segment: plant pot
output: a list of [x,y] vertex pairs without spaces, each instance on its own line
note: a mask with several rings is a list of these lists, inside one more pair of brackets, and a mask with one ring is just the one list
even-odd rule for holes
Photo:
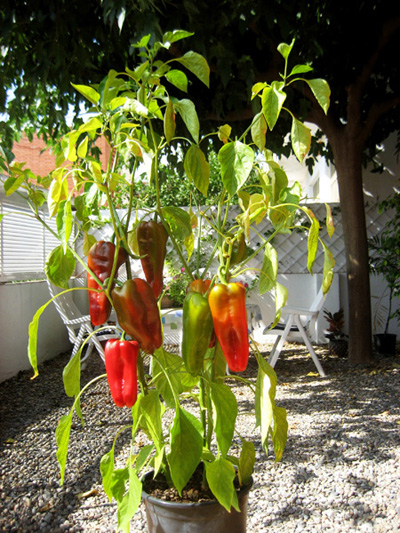
[[348,341],[344,339],[330,339],[329,342],[329,353],[332,355],[336,355],[340,357],[344,357],[347,355],[348,349]]
[[[215,500],[204,501],[191,503],[186,503],[162,500],[149,495],[143,490],[142,497],[145,506],[149,533],[246,533],[246,527],[248,494],[253,483],[252,478],[249,484],[241,488],[238,492],[239,512],[232,508],[230,513]],[[152,477],[152,471],[144,476],[144,479]]]
[[386,333],[388,334],[378,334],[374,335],[374,340],[375,348],[376,352],[383,355],[387,355],[394,356],[396,352],[396,341],[397,337],[396,334],[392,334]]

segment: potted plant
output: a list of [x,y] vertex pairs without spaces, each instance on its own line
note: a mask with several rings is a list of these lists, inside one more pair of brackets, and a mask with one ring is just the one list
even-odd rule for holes
[[324,309],[324,318],[328,321],[329,325],[327,331],[326,338],[329,339],[329,352],[333,355],[337,355],[341,357],[346,357],[348,350],[348,345],[347,336],[342,330],[344,326],[344,313],[342,309],[334,313]]
[[[245,272],[247,262],[258,254],[264,254],[258,285],[260,293],[274,291],[276,304],[276,322],[287,299],[287,289],[277,282],[278,260],[271,241],[278,232],[291,232],[296,211],[300,209],[308,216],[308,266],[311,273],[319,242],[319,223],[309,208],[299,205],[301,193],[298,183],[289,188],[286,174],[265,149],[266,128],[273,128],[283,108],[287,87],[311,68],[298,65],[288,72],[288,59],[293,44],[278,47],[286,65],[281,81],[255,84],[252,97],[260,101],[260,109],[242,136],[231,139],[228,124],[211,133],[220,142],[218,156],[221,169],[220,193],[215,209],[200,207],[208,189],[209,166],[202,142],[211,135],[201,137],[196,110],[190,99],[173,97],[173,89],[186,93],[190,74],[208,86],[209,68],[204,58],[195,52],[168,56],[169,47],[192,34],[178,30],[166,33],[159,43],[146,36],[135,46],[142,62],[120,74],[112,70],[98,86],[74,86],[93,105],[91,116],[62,139],[57,166],[48,180],[35,180],[19,166],[12,167],[4,188],[9,194],[24,188],[34,216],[40,219],[36,206],[47,200],[51,216],[57,217],[59,245],[48,257],[46,271],[52,282],[69,291],[68,283],[78,261],[87,271],[89,304],[93,324],[102,327],[113,307],[118,318],[116,338],[107,342],[105,349],[105,374],[94,379],[107,379],[115,405],[132,410],[131,426],[120,429],[109,452],[103,456],[100,466],[105,493],[118,504],[118,528],[126,530],[141,500],[143,489],[149,494],[153,484],[162,483],[181,497],[187,485],[197,478],[200,489],[207,490],[216,506],[213,511],[201,510],[200,516],[208,516],[205,529],[184,525],[198,506],[189,504],[163,505],[162,501],[145,494],[150,531],[157,530],[157,522],[168,522],[171,531],[224,531],[235,523],[245,530],[245,504],[255,464],[254,443],[243,439],[239,454],[231,454],[239,405],[230,385],[234,379],[251,388],[255,396],[255,421],[264,449],[271,439],[277,461],[281,458],[287,437],[286,411],[275,404],[276,375],[258,351],[253,354],[259,366],[256,385],[242,375],[250,356],[244,285],[234,280]],[[183,306],[182,358],[164,348],[159,306],[164,291],[163,272],[167,241],[173,248],[182,267],[190,277]],[[160,159],[176,145],[180,147],[193,203],[188,209],[161,204],[159,170]],[[57,457],[64,480],[73,413],[83,419],[80,401],[91,382],[80,389],[80,351],[69,361],[62,374],[67,395],[74,398],[70,412],[61,418],[56,431]],[[155,191],[155,206],[143,208],[135,195],[135,178],[143,166]],[[293,115],[292,142],[297,157],[303,161],[310,139],[310,131]],[[31,323],[28,352],[35,377],[38,373],[36,351],[38,320],[51,300],[37,311]],[[272,229],[266,238],[259,234],[260,246],[249,252],[243,244],[262,218],[269,217]],[[128,429],[133,437],[126,463],[118,468],[115,459],[115,447],[119,434]],[[207,225],[215,237],[208,244],[206,265],[188,268],[189,257],[200,257],[203,225]],[[104,170],[89,148],[101,134],[110,144],[110,157]],[[305,80],[326,112],[329,101],[329,88],[323,80]],[[329,289],[334,261],[324,242],[324,291]],[[97,241],[93,230],[105,222],[112,226],[113,240]],[[229,220],[229,207],[236,196],[243,211],[233,222]],[[251,172],[258,178],[258,192],[248,193],[245,188]],[[129,201],[124,211],[119,210],[120,188],[126,190]],[[76,240],[81,237],[87,260],[76,253]],[[142,265],[142,276],[133,277],[131,266],[134,261]],[[125,264],[128,278],[122,284],[118,279],[118,269]],[[184,124],[189,137],[175,135],[179,121]],[[145,373],[143,359],[151,358],[151,375]],[[135,451],[138,433],[148,440]],[[330,212],[327,206],[328,234],[333,230]],[[74,196],[68,186],[69,177],[79,195]],[[178,522],[169,516],[175,508],[180,516]],[[152,515],[161,505],[164,518]],[[99,207],[107,207],[107,217]],[[264,158],[254,156],[257,149]],[[226,376],[227,365],[233,374]]]
[[[385,227],[380,235],[374,237],[369,240],[370,258],[370,269],[373,274],[382,276],[386,283],[386,287],[382,294],[378,299],[375,309],[374,318],[374,332],[383,327],[383,333],[374,333],[375,348],[377,352],[381,354],[394,355],[396,350],[396,343],[397,335],[389,332],[390,321],[395,318],[400,325],[400,307],[393,311],[393,298],[400,298],[400,193],[396,192],[380,204],[379,209],[382,211],[390,211],[391,215]],[[388,302],[388,306],[384,304],[386,298]]]

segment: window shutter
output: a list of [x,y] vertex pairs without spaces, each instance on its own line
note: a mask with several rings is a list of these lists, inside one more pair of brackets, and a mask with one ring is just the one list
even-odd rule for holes
[[[47,255],[60,241],[45,229],[43,225],[34,218],[29,208],[7,200],[1,202],[1,210],[3,214],[10,213],[2,218],[1,229],[1,248],[0,281],[7,281],[33,279],[44,279],[44,267]],[[56,221],[47,217],[46,221],[48,225],[54,229],[56,228]]]

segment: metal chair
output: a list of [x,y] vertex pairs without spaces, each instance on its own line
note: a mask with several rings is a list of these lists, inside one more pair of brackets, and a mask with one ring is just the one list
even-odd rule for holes
[[266,336],[275,335],[276,339],[270,354],[268,361],[271,366],[274,367],[280,355],[285,342],[295,333],[301,336],[321,377],[327,377],[311,343],[312,337],[317,343],[318,335],[318,316],[324,304],[324,296],[321,288],[309,309],[289,306],[285,306],[282,310],[282,316],[285,317],[283,323],[278,323],[272,330],[265,324],[271,324],[270,313],[262,296],[250,293],[248,300],[248,304],[259,307],[261,314],[261,318],[255,313],[251,313],[250,322],[251,337],[258,343],[262,343]]
[[97,332],[90,320],[90,315],[83,315],[73,300],[72,295],[72,291],[61,294],[64,290],[54,285],[47,279],[49,291],[52,298],[54,298],[53,302],[63,322],[67,329],[70,342],[73,344],[72,358],[78,351],[87,338],[85,355],[81,358],[81,364],[90,356],[94,347],[96,348],[102,360],[104,361],[104,350],[101,343],[109,339],[119,337],[116,333],[110,329]]

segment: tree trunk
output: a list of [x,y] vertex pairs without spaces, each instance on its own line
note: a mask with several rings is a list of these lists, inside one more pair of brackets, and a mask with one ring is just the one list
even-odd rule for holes
[[367,238],[362,176],[362,163],[361,158],[362,148],[354,137],[348,136],[348,125],[329,138],[333,150],[339,188],[340,200],[347,267],[347,281],[349,304],[348,314],[349,320],[349,364],[366,364],[372,360],[372,337],[370,287]]

